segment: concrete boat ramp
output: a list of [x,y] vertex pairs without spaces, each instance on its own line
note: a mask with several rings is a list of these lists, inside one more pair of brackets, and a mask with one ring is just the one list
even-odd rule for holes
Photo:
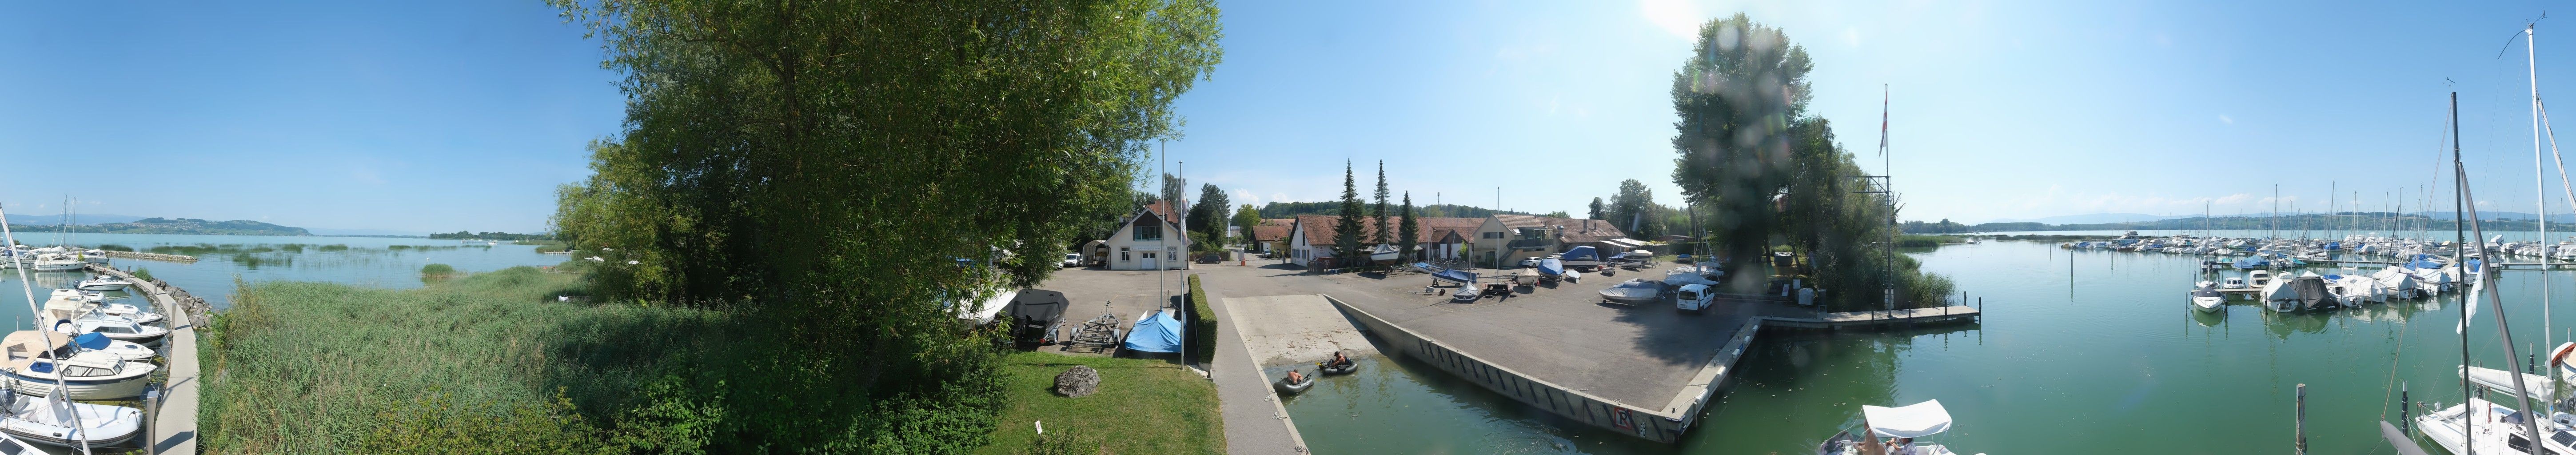
[[[1201,270],[1211,294],[1225,295],[1220,304],[1246,356],[1259,361],[1265,385],[1287,369],[1329,358],[1335,348],[1408,356],[1520,402],[1589,425],[1655,442],[1678,442],[1735,370],[1735,365],[1764,328],[1837,330],[1977,321],[1979,309],[1964,306],[1872,312],[1824,313],[1787,303],[1753,300],[1729,302],[1702,314],[1679,312],[1669,304],[1630,306],[1601,303],[1597,292],[1627,277],[1597,277],[1581,283],[1547,283],[1516,289],[1512,297],[1456,304],[1438,292],[1422,293],[1427,279],[1417,275],[1371,276],[1356,274],[1310,275],[1271,268],[1213,267]],[[1621,275],[1661,277],[1658,271],[1628,271]],[[1244,296],[1243,292],[1298,292],[1290,295]],[[1229,370],[1218,375],[1248,373]]]

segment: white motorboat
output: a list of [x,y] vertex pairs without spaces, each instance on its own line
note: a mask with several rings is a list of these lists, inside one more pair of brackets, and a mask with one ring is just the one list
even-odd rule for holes
[[48,304],[53,304],[57,301],[68,302],[73,304],[101,302],[105,300],[104,294],[97,291],[85,291],[73,289],[58,289],[51,291]]
[[[1957,455],[1949,449],[1939,444],[1915,441],[1947,431],[1951,425],[1951,417],[1936,399],[1901,407],[1863,406],[1863,434],[1855,435],[1849,429],[1839,433],[1818,446],[1816,453],[1822,455],[1900,454],[1907,455]],[[1896,446],[1878,450],[1868,450],[1864,444],[1881,444],[1880,438],[1892,438]]]
[[2261,288],[2268,288],[2272,283],[2272,274],[2267,270],[2253,270],[2248,273],[2245,279],[2252,287]]
[[2243,289],[2248,287],[2245,279],[2238,277],[2229,277],[2221,280],[2220,287],[2226,289]]
[[100,274],[76,284],[75,287],[80,290],[97,291],[124,290],[131,286],[132,282],[107,275]]
[[98,249],[91,249],[83,252],[79,257],[89,263],[104,264],[110,262],[106,251]]
[[44,271],[75,271],[83,269],[86,262],[71,255],[59,253],[39,253],[25,263],[28,270],[43,272]]
[[[9,386],[20,393],[40,395],[52,392],[58,381],[65,387],[67,398],[79,400],[104,400],[140,396],[156,366],[146,362],[125,361],[107,353],[81,351],[71,344],[72,336],[27,330],[14,332],[0,339],[0,351],[5,351],[8,359],[0,364],[0,378],[6,378]],[[106,339],[91,339],[91,345],[102,349],[110,347]]]
[[1657,282],[1641,278],[1627,280],[1611,287],[1598,291],[1604,300],[1613,303],[1629,305],[1644,303],[1650,303],[1660,300],[1662,285]]
[[111,339],[144,343],[152,342],[165,336],[169,331],[165,328],[143,325],[130,318],[110,315],[96,311],[74,315],[65,315],[61,312],[47,311],[57,318],[50,328],[57,332],[73,334],[99,333]]
[[99,448],[134,447],[130,442],[141,434],[142,418],[140,409],[98,404],[78,403],[57,395],[42,397],[25,396],[19,393],[0,393],[0,423],[0,432],[26,442],[77,449],[81,447]]
[[119,303],[105,303],[101,294],[95,291],[55,290],[52,298],[47,301],[43,308],[48,311],[58,311],[62,314],[75,315],[96,311],[105,313],[112,316],[126,317],[142,324],[150,324],[166,319],[162,314],[142,311],[138,306]]
[[2204,312],[2217,312],[2222,311],[2225,304],[2225,297],[2213,287],[2203,286],[2190,293],[2191,301],[2196,310]]
[[1676,287],[1694,284],[1713,286],[1718,285],[1725,272],[1717,267],[1715,263],[1703,263],[1699,265],[1685,265],[1677,266],[1667,272],[1662,282],[1669,287]]

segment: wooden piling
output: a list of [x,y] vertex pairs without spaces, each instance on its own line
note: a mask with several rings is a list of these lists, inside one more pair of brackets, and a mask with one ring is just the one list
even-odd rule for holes
[[2296,384],[2294,427],[2294,432],[2296,436],[2295,454],[2302,455],[2307,454],[2307,439],[2304,432],[2305,404],[2305,384]]

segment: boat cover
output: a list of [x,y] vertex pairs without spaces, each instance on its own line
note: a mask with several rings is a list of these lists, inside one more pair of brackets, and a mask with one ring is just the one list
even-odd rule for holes
[[[2460,373],[2462,377],[2482,387],[2509,394],[2515,391],[2511,372],[2483,367],[2464,367]],[[2522,374],[2524,385],[2530,397],[2537,401],[2546,402],[2554,401],[2549,389],[2551,385],[2550,379],[2542,375]]]
[[2262,258],[2249,256],[2250,257],[2241,258],[2234,262],[2233,266],[2239,269],[2253,269],[2263,267],[2266,261]]
[[1431,274],[1435,280],[1455,282],[1461,284],[1472,284],[1476,282],[1479,276],[1475,273],[1458,270],[1444,270]]
[[1921,438],[1946,431],[1951,425],[1952,419],[1943,406],[1936,400],[1928,400],[1921,403],[1900,407],[1863,406],[1864,417],[1873,432],[1881,436],[1895,438]]
[[1541,274],[1549,276],[1558,276],[1565,274],[1565,269],[1562,261],[1558,259],[1544,259],[1540,261],[1537,269]]
[[1446,269],[1424,262],[1416,262],[1410,266],[1425,273],[1437,273]]
[[100,333],[93,332],[79,335],[73,338],[73,344],[86,349],[95,350],[107,349],[111,344],[111,339]]
[[1590,246],[1578,246],[1569,249],[1560,255],[1563,261],[1599,261],[1601,257],[1595,248]]
[[1167,309],[1149,315],[1136,323],[1128,336],[1124,345],[1125,349],[1145,352],[1162,353],[1178,352],[1182,339],[1182,325]]
[[2439,268],[2441,265],[2431,259],[2432,255],[2429,254],[2416,254],[2412,260],[2405,265],[2406,268],[2419,269],[2432,269]]
[[2302,308],[2314,310],[2334,307],[2338,304],[2326,288],[2325,282],[2321,277],[2313,275],[2307,275],[2296,278],[2290,283]]

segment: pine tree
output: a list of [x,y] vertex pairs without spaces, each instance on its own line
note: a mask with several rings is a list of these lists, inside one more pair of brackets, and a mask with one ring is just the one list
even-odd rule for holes
[[1605,214],[1606,207],[1603,199],[1598,197],[1594,197],[1589,206],[1589,218],[1597,220],[1605,219],[1606,213]]
[[1355,176],[1352,166],[1346,160],[1345,187],[1341,201],[1341,210],[1336,225],[1334,256],[1338,266],[1366,262],[1366,255],[1361,245],[1365,238],[1362,234],[1363,225],[1364,207],[1356,191]]
[[1405,192],[1401,208],[1401,219],[1397,242],[1400,247],[1401,254],[1412,255],[1419,235],[1419,227],[1410,200],[1409,192]]
[[1385,228],[1388,224],[1388,204],[1390,195],[1384,171],[1383,160],[1379,160],[1378,179],[1375,194],[1375,206],[1372,213],[1376,222],[1373,238],[1376,244],[1385,244],[1389,242],[1388,233]]

